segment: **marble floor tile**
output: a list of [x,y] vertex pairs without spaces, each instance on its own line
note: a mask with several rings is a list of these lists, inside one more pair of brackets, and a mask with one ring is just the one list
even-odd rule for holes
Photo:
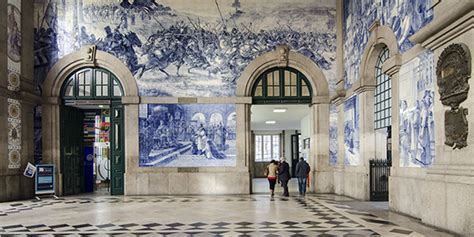
[[383,207],[362,208],[361,202],[345,197],[330,195],[321,195],[307,194],[304,198],[291,193],[290,197],[282,197],[278,195],[272,198],[267,194],[241,195],[212,195],[152,196],[114,196],[84,195],[63,197],[59,200],[51,199],[0,203],[0,236],[6,236],[425,236],[450,236],[449,234],[424,226],[419,223],[393,218],[385,214]]

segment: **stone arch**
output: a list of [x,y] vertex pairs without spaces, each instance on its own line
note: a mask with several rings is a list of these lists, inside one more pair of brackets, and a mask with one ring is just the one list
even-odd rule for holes
[[325,97],[329,98],[329,87],[325,76],[321,70],[312,60],[300,53],[290,50],[288,46],[282,45],[275,50],[264,54],[254,59],[245,69],[237,81],[236,96],[252,96],[252,87],[260,74],[267,70],[276,67],[291,67],[303,73],[310,82],[313,92],[313,97]]
[[[43,162],[56,165],[56,183],[57,191],[59,195],[63,194],[60,143],[60,122],[61,88],[64,82],[71,73],[79,69],[87,67],[98,67],[106,69],[115,75],[122,85],[124,93],[122,97],[122,104],[124,105],[125,129],[125,173],[137,165],[137,159],[132,159],[138,152],[139,143],[138,138],[133,134],[138,134],[138,105],[139,101],[137,84],[135,79],[125,64],[112,55],[105,52],[96,50],[96,46],[85,46],[78,51],[67,55],[60,59],[51,69],[48,73],[45,82],[43,83],[42,120],[43,154]],[[127,192],[128,186],[125,182],[125,195]]]
[[360,77],[361,87],[366,86],[376,86],[375,75],[375,66],[377,58],[384,47],[388,47],[389,51],[390,58],[395,55],[399,55],[399,49],[396,36],[390,27],[384,25],[382,26],[378,25],[373,29],[370,37],[367,43],[361,60],[360,71]]
[[138,96],[138,89],[136,81],[126,65],[114,56],[103,51],[97,50],[95,46],[86,46],[77,51],[63,57],[56,63],[54,65],[48,73],[46,79],[43,84],[43,97],[60,97],[60,91],[63,83],[72,72],[81,68],[90,67],[98,67],[106,69],[113,73],[118,78],[122,85],[124,90],[124,96],[129,97],[134,96]]
[[[308,79],[313,92],[313,96],[310,108],[310,121],[312,121],[309,129],[311,145],[309,146],[315,149],[311,149],[308,161],[313,168],[311,172],[311,191],[315,192],[326,193],[333,192],[334,186],[331,184],[323,183],[323,180],[327,180],[333,177],[329,163],[329,141],[328,137],[329,127],[329,85],[325,76],[316,63],[304,55],[291,50],[287,45],[280,45],[273,51],[264,54],[254,59],[245,69],[237,81],[236,95],[239,97],[252,97],[252,89],[259,76],[264,72],[269,69],[277,67],[290,67],[296,69]],[[239,139],[237,146],[238,154],[243,154],[238,164],[248,167],[249,173],[252,178],[254,163],[251,158],[253,150],[252,137],[252,133],[250,129],[251,118],[250,114],[251,100],[247,100],[243,105],[237,105],[236,111],[237,131],[237,136]],[[250,178],[250,193],[252,189],[252,182]]]

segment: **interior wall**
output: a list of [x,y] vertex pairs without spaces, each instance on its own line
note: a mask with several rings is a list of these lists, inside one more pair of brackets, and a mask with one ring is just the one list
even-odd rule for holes
[[[32,198],[34,194],[34,184],[33,179],[23,176],[23,172],[29,161],[34,165],[33,154],[33,105],[39,101],[33,92],[33,20],[31,16],[33,12],[33,4],[29,1],[0,1],[0,76],[0,111],[0,131],[5,131],[0,134],[0,201],[5,201]],[[13,8],[17,8],[12,19],[8,17]],[[19,27],[17,32],[13,27]]]

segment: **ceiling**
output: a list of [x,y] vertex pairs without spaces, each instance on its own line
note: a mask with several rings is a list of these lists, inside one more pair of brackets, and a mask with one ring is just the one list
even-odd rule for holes
[[[264,131],[269,130],[287,130],[300,129],[300,123],[302,118],[309,114],[311,108],[307,105],[283,105],[252,105],[251,110],[251,129],[254,130]],[[276,113],[272,110],[276,108],[285,108],[288,110],[283,113]],[[275,120],[277,124],[264,124],[268,120]]]

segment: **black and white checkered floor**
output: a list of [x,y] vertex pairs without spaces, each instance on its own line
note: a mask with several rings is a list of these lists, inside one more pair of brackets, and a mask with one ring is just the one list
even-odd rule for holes
[[64,236],[85,235],[108,236],[226,236],[424,236],[419,233],[378,217],[370,213],[353,209],[343,200],[350,201],[350,199],[331,195],[308,195],[304,197],[279,197],[271,198],[267,195],[228,195],[224,196],[165,196],[143,197],[100,197],[90,196],[68,197],[58,200],[50,199],[20,202],[0,203],[0,235],[27,236]]

